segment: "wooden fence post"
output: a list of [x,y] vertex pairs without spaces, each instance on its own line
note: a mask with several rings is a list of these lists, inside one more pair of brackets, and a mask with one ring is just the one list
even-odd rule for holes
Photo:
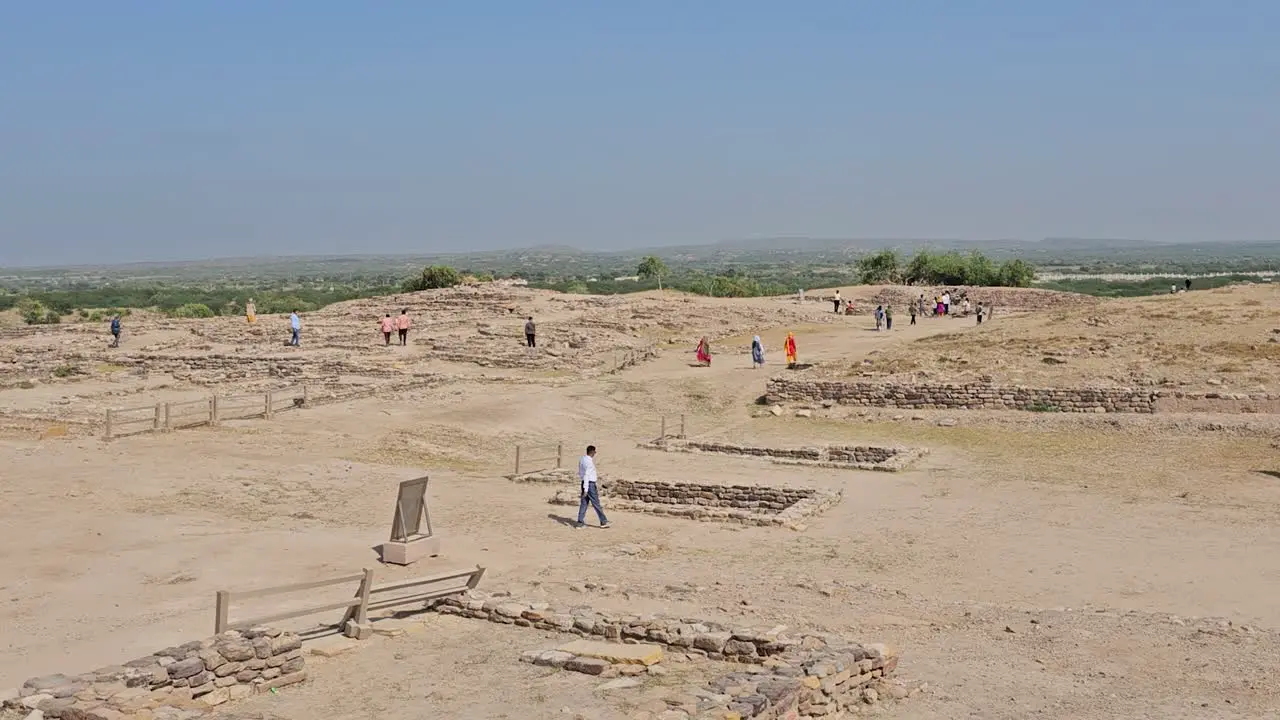
[[368,623],[367,613],[368,609],[370,595],[374,582],[374,570],[369,568],[363,569],[364,576],[361,587],[360,594],[360,604],[357,609],[356,620],[358,624],[364,625]]
[[110,440],[112,437],[112,409],[106,409],[105,426],[105,439]]
[[667,436],[666,429],[666,419],[664,414],[661,419],[661,430],[659,439],[664,441]]
[[310,399],[309,386],[305,384],[302,386],[303,392],[303,407],[310,407]]
[[172,430],[172,425],[171,408],[170,403],[165,402],[163,406],[164,420],[164,430],[168,431]]
[[164,404],[162,403],[157,403],[155,409],[153,424],[153,431],[159,431],[162,426],[162,416]]
[[218,396],[214,393],[210,398],[210,425],[216,426],[219,422],[219,411]]
[[215,635],[225,632],[228,628],[230,597],[229,591],[216,591],[216,600]]
[[514,474],[519,476],[520,458],[521,454],[521,450],[520,445],[517,445],[515,452],[515,465]]
[[269,390],[265,395],[264,404],[264,418],[269,419],[273,418],[273,391]]
[[556,468],[559,469],[562,467],[562,463],[563,459],[562,455],[563,449],[563,443],[558,441],[557,448]]
[[680,417],[680,433],[679,437],[683,440],[686,436],[685,425],[685,415],[682,413]]

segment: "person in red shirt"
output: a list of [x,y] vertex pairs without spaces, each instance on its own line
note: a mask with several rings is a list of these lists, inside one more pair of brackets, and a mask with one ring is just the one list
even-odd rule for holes
[[396,325],[401,346],[407,346],[407,337],[410,326],[410,319],[407,313],[407,309],[402,309],[402,313],[397,319]]
[[389,312],[384,317],[380,322],[380,328],[384,336],[385,345],[389,345],[392,331],[394,327],[394,321]]

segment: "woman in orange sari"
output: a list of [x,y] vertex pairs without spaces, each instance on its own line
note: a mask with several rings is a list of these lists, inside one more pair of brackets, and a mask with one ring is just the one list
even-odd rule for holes
[[702,337],[699,342],[696,352],[696,356],[699,363],[710,366],[711,362],[711,353],[709,343],[705,337]]
[[795,339],[793,332],[788,332],[784,345],[787,362],[789,366],[794,366],[797,361],[797,352]]

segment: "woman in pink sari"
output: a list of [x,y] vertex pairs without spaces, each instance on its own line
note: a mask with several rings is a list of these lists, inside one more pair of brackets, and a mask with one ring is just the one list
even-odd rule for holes
[[699,363],[710,366],[711,362],[711,353],[709,343],[704,336],[699,342],[696,352],[696,356]]

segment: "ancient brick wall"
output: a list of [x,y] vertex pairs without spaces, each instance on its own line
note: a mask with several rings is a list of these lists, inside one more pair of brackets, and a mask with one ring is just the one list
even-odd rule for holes
[[767,396],[770,403],[833,403],[845,405],[912,409],[1021,410],[1051,412],[1138,413],[1214,412],[1223,413],[1280,413],[1280,395],[1264,393],[1193,392],[1126,388],[1038,388],[1015,386],[1000,386],[983,383],[949,384],[920,384],[775,377],[767,382]]
[[842,445],[793,448],[751,446],[722,442],[696,441],[667,437],[643,444],[642,447],[673,452],[707,453],[766,458],[777,464],[794,464],[853,469],[896,471],[902,469],[923,454],[924,450],[909,448]]
[[811,379],[771,378],[767,387],[768,400],[772,403],[818,403],[830,401],[836,404],[911,409],[941,409],[1026,410],[1099,413],[1112,412],[1153,413],[1158,394],[1152,391],[1119,388],[1040,388],[997,386],[983,383],[961,384],[919,384]]
[[32,678],[3,702],[6,708],[21,711],[40,711],[47,718],[70,716],[85,718],[128,717],[144,711],[159,717],[161,707],[183,712],[205,709],[306,680],[301,640],[298,635],[268,628],[256,628],[244,631],[230,631],[211,638],[161,650],[149,656],[77,675],[55,675]]

